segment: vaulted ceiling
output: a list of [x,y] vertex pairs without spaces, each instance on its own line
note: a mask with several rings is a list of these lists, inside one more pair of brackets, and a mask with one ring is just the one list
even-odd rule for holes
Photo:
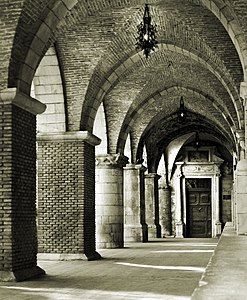
[[[11,42],[7,43],[1,53],[10,58],[10,66],[1,66],[2,79],[1,84],[2,89],[7,81],[9,86],[17,86],[25,92],[29,91],[33,75],[42,57],[50,46],[55,44],[63,78],[68,118],[68,130],[93,130],[93,124],[99,105],[103,102],[107,124],[109,153],[123,152],[127,135],[131,134],[134,156],[138,155],[138,145],[146,143],[150,149],[160,149],[172,139],[185,133],[200,130],[214,137],[231,151],[236,150],[236,132],[243,129],[244,122],[243,105],[240,96],[240,86],[245,77],[247,34],[247,2],[243,0],[161,0],[149,0],[151,18],[157,25],[158,48],[147,60],[143,54],[136,51],[135,46],[137,34],[137,26],[142,20],[145,1],[139,0],[89,0],[68,0],[38,1],[15,1],[15,14],[9,13],[9,17],[1,18],[2,28],[12,28],[9,32],[9,38],[15,46],[11,52]],[[190,116],[186,125],[178,123],[176,113],[182,95]],[[4,0],[0,8],[6,6],[10,11],[12,7]]]

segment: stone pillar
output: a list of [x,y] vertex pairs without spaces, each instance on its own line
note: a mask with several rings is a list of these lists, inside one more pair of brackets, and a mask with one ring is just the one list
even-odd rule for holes
[[161,229],[161,235],[162,237],[169,236],[172,234],[172,223],[171,204],[171,187],[169,186],[160,186],[159,189],[159,214]]
[[237,165],[236,176],[236,207],[236,219],[237,233],[241,235],[242,234],[246,235],[247,233],[247,159],[244,159],[239,161]]
[[128,162],[128,158],[120,154],[109,155],[101,155],[96,157],[96,244],[98,249],[109,248],[119,248],[123,247],[123,171],[123,167]]
[[182,180],[181,180],[183,176],[181,168],[184,163],[184,162],[178,163],[180,162],[176,163],[177,167],[178,167],[176,180],[175,185],[175,214],[176,222],[175,227],[176,225],[176,230],[175,237],[178,238],[183,238],[184,236],[184,231],[183,212],[183,208],[182,189]]
[[247,159],[246,153],[247,137],[247,82],[241,82],[240,89],[240,96],[243,100],[244,112],[244,127],[243,131],[244,135],[244,139],[242,143],[242,145],[240,142],[240,147],[243,149],[244,153],[240,159]]
[[100,255],[95,250],[95,146],[101,142],[97,137],[86,131],[81,131],[77,132],[71,132],[47,134],[43,133],[38,135],[38,226],[39,248],[40,256],[44,258],[67,260],[74,259],[86,259],[90,260],[99,259]]
[[145,194],[144,177],[144,173],[147,168],[141,165],[128,164],[124,169],[124,240],[127,242],[148,242],[148,230],[147,225],[145,221]]
[[161,227],[159,223],[159,208],[158,187],[158,180],[162,177],[155,173],[150,173],[145,175],[145,206],[146,218],[146,222],[148,226],[148,238],[152,238],[161,237]]
[[0,124],[0,180],[1,184],[0,197],[0,281],[20,281],[46,274],[43,270],[37,266],[37,239],[36,216],[36,115],[45,111],[45,105],[34,99],[20,92],[15,88],[8,88],[0,92],[0,111],[1,115]]
[[219,182],[220,174],[218,173],[217,172],[214,178],[214,185],[215,193],[214,191],[215,199],[215,221],[216,219],[215,226],[215,231],[214,236],[216,236],[216,237],[221,235],[222,228],[222,224],[220,220],[220,200],[219,189],[220,185]]

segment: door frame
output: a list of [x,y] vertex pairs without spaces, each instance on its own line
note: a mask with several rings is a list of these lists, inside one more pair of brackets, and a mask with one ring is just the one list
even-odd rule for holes
[[[191,217],[190,212],[190,202],[188,198],[187,200],[187,196],[190,192],[194,192],[199,194],[201,192],[207,192],[210,196],[210,204],[207,206],[210,206],[210,216],[209,220],[211,220],[210,229],[211,237],[212,235],[212,227],[213,229],[212,222],[212,179],[210,178],[201,178],[195,177],[192,179],[201,179],[199,180],[209,179],[210,181],[210,187],[208,188],[191,188],[185,187],[185,210],[185,236],[188,237],[192,237],[188,235],[189,233],[190,224],[189,223],[189,217]],[[185,183],[187,179],[190,179],[187,176],[185,179]],[[208,237],[210,236],[205,236],[205,238]],[[208,220],[207,221],[208,223]]]
[[[187,215],[186,206],[186,195],[185,178],[199,178],[197,179],[210,178],[211,180],[211,209],[212,231],[212,237],[217,237],[221,234],[222,226],[220,220],[220,198],[219,191],[220,183],[219,185],[220,171],[220,167],[221,163],[213,162],[203,163],[177,162],[177,174],[176,178],[177,182],[175,192],[175,205],[176,225],[176,232],[180,232],[179,233],[178,237],[185,237],[186,219]],[[181,226],[181,220],[184,225]]]

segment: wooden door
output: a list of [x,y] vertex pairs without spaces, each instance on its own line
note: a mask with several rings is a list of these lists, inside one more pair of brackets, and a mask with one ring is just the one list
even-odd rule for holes
[[[197,179],[197,184],[193,187],[187,188],[187,197],[186,195],[187,203],[187,221],[186,232],[188,237],[211,237],[212,232],[211,215],[211,184],[209,181],[205,183],[201,182],[198,184],[198,180],[204,180],[205,179]],[[206,179],[209,180],[211,179]]]

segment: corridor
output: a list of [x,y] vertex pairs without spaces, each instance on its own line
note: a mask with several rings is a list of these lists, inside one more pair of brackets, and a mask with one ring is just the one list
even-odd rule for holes
[[62,300],[82,299],[121,300],[144,299],[148,300],[155,299],[189,299],[197,285],[213,253],[219,239],[184,239],[166,238],[164,239],[156,239],[146,243],[136,243],[126,244],[125,248],[121,249],[110,249],[98,250],[104,259],[96,261],[39,261],[38,265],[46,271],[47,275],[41,278],[35,280],[16,283],[0,283],[0,299],[9,300],[53,300],[57,299]]

